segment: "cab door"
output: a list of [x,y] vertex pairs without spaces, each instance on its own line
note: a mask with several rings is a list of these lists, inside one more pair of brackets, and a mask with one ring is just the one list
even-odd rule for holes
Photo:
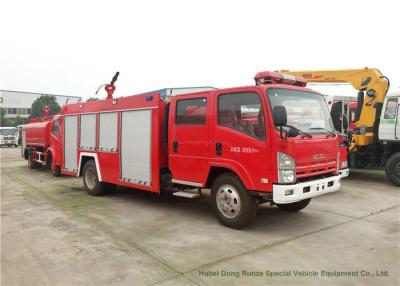
[[273,172],[271,167],[274,161],[271,155],[271,138],[268,138],[267,133],[268,127],[266,118],[268,118],[266,110],[265,98],[258,89],[236,89],[231,92],[222,91],[217,93],[214,102],[213,109],[216,115],[213,124],[214,128],[212,141],[210,148],[210,156],[215,165],[227,168],[235,171],[247,188],[251,188],[262,191],[266,191],[271,189],[272,176]]
[[208,93],[202,95],[190,96],[179,96],[179,98],[174,98],[171,103],[168,146],[169,150],[169,162],[170,170],[172,174],[173,182],[195,186],[201,186],[207,175],[209,158],[209,116],[207,116],[209,108],[209,102]]
[[383,109],[383,115],[380,121],[379,128],[379,138],[382,140],[395,140],[400,138],[400,125],[398,113],[399,111],[399,106],[398,97],[390,98],[387,99]]
[[52,126],[49,139],[50,141],[50,147],[53,149],[55,156],[52,160],[52,169],[54,169],[55,165],[59,165],[61,164],[60,151],[61,153],[60,146],[59,134],[60,132],[60,118],[57,118],[52,122]]

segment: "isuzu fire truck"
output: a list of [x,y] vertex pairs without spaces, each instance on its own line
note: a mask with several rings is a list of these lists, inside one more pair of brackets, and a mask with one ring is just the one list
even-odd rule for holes
[[[22,131],[23,153],[30,163],[47,165],[55,175],[63,174],[83,177],[84,186],[89,195],[102,196],[110,187],[123,186],[161,194],[170,194],[191,198],[199,196],[202,189],[210,188],[213,208],[221,223],[231,228],[243,228],[257,216],[257,204],[268,202],[286,211],[298,211],[306,207],[313,197],[334,192],[340,188],[340,166],[339,137],[334,129],[327,105],[321,94],[306,88],[306,81],[300,77],[286,76],[271,72],[263,72],[256,75],[257,86],[205,90],[200,92],[177,95],[164,101],[157,92],[118,98],[109,95],[105,100],[64,105],[60,114],[50,120],[25,125]],[[38,140],[34,145],[30,137],[46,137],[47,143]]]

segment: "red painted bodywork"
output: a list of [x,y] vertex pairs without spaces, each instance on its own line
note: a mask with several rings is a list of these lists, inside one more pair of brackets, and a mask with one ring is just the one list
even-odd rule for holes
[[[22,126],[22,131],[25,131],[26,144],[26,148],[31,150],[33,157],[33,161],[42,161],[46,162],[46,158],[50,153],[52,157],[52,164],[51,168],[54,172],[55,166],[60,164],[60,145],[59,138],[57,137],[51,132],[54,122],[59,121],[61,117],[60,115],[55,115],[50,118],[48,116],[47,119],[37,119],[31,120],[31,123],[26,124]],[[36,153],[41,151],[41,157]],[[22,155],[24,155],[24,150],[22,150]]]
[[[167,167],[167,163],[166,144],[162,142],[163,134],[163,126],[165,101],[160,100],[160,94],[147,94],[145,95],[140,95],[117,98],[108,99],[96,101],[66,105],[62,108],[61,115],[76,115],[92,113],[96,113],[97,127],[99,123],[99,112],[110,111],[119,111],[118,120],[119,124],[118,131],[118,141],[116,146],[120,146],[119,138],[120,130],[121,111],[152,108],[152,129],[151,133],[152,143],[151,149],[152,181],[152,186],[146,186],[120,180],[120,147],[114,152],[98,151],[98,138],[96,143],[96,147],[94,151],[82,150],[78,147],[78,160],[80,157],[80,152],[96,153],[98,158],[99,166],[102,178],[104,182],[135,188],[156,192],[159,192],[160,186],[159,180],[160,174],[160,169]],[[66,171],[64,167],[64,158],[60,155],[62,173],[69,175],[77,175],[77,173]],[[62,118],[60,130],[64,130],[64,121]],[[64,142],[63,133],[61,131],[60,142]],[[63,154],[63,147],[61,143],[60,153]],[[149,101],[145,99],[150,97],[153,99]],[[78,118],[78,127],[80,126]],[[78,135],[81,133],[78,130]]]
[[25,130],[26,134],[26,145],[29,146],[33,146],[45,148],[49,147],[50,141],[49,139],[51,127],[51,120],[47,120],[45,121],[36,122],[32,123],[29,123],[23,126],[23,130]]
[[[177,96],[171,99],[171,107],[169,125],[169,166],[174,179],[199,183],[205,187],[211,168],[216,167],[223,167],[237,174],[241,179],[247,189],[252,190],[271,192],[273,184],[277,184],[277,152],[283,152],[296,159],[296,175],[299,180],[323,174],[337,174],[338,142],[338,136],[334,137],[325,135],[313,135],[313,138],[303,138],[299,137],[286,139],[280,138],[279,132],[274,126],[266,93],[269,88],[282,88],[313,92],[309,89],[288,85],[270,84],[267,89],[265,85],[261,86],[235,88],[203,92]],[[264,115],[266,119],[266,140],[264,141],[254,138],[232,129],[217,125],[217,97],[221,94],[240,92],[255,92],[259,94],[264,108]],[[207,124],[203,126],[178,126],[174,125],[176,112],[175,108],[177,100],[183,99],[200,98],[207,98]],[[217,142],[222,143],[222,156],[217,156],[215,147]],[[173,154],[173,141],[179,142],[179,154]],[[324,158],[314,159],[315,154],[324,154]],[[267,178],[269,183],[261,183],[262,178]]]
[[[105,152],[98,150],[98,138],[95,150],[90,151],[78,149],[77,155],[78,163],[81,152],[88,152],[97,154],[101,176],[104,182],[155,192],[160,192],[160,170],[165,169],[170,170],[173,179],[195,183],[205,188],[210,173],[215,168],[224,168],[233,172],[239,177],[247,189],[263,192],[272,192],[273,184],[278,184],[277,167],[277,152],[283,152],[295,158],[296,164],[296,176],[298,181],[309,180],[318,175],[334,175],[338,174],[339,136],[333,137],[325,134],[315,135],[311,138],[302,138],[300,135],[294,138],[281,138],[279,131],[274,125],[267,95],[269,88],[281,88],[311,92],[315,92],[304,87],[284,84],[272,84],[268,85],[241,87],[207,91],[176,96],[171,99],[168,120],[165,115],[167,102],[160,99],[159,93],[133,96],[66,105],[62,108],[61,116],[55,120],[60,120],[60,135],[52,149],[60,165],[63,174],[72,175],[78,175],[79,170],[75,172],[66,171],[64,167],[63,144],[64,116],[97,113],[97,127],[99,123],[99,112],[112,111],[119,111],[118,138],[121,131],[121,111],[151,108],[152,119],[151,134],[152,141],[151,146],[152,186],[145,186],[120,180],[120,147],[114,152]],[[253,92],[259,94],[264,112],[266,140],[260,140],[230,128],[217,125],[217,99],[219,95],[236,92]],[[194,126],[175,125],[176,103],[179,99],[207,98],[207,110],[206,125]],[[216,155],[216,143],[222,143],[222,155]],[[178,153],[174,153],[173,142],[178,142]],[[44,138],[48,138],[47,130],[39,132]],[[188,110],[196,114],[201,110]],[[50,128],[51,123],[47,122],[46,128]],[[249,116],[246,120],[255,120]],[[80,125],[78,116],[78,129]]]

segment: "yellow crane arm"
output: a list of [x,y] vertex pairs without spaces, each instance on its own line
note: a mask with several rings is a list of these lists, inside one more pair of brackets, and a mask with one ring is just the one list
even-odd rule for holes
[[359,117],[356,122],[357,132],[353,138],[353,148],[360,146],[365,146],[371,144],[377,132],[377,127],[383,103],[389,87],[389,81],[378,69],[370,68],[365,68],[361,69],[326,70],[306,70],[302,71],[280,70],[279,73],[285,74],[303,76],[308,82],[319,83],[350,83],[355,89],[359,91],[359,98],[358,103],[360,107]]

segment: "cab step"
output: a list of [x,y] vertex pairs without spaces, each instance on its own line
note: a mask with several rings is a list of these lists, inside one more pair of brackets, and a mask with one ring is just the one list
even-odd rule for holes
[[[173,193],[174,197],[175,196],[181,197],[188,198],[192,199],[200,196],[199,192],[198,194],[198,189],[191,189],[193,190],[182,191],[178,191]],[[195,191],[196,193],[192,192]]]

